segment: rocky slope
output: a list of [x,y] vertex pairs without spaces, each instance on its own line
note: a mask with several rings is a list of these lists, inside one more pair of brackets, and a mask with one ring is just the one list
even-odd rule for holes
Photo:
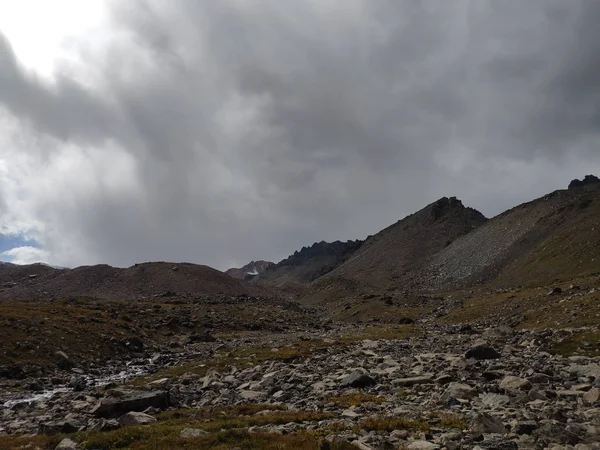
[[435,255],[421,283],[423,289],[436,290],[459,286],[466,287],[487,282],[511,286],[542,284],[600,272],[600,260],[597,256],[600,252],[600,184],[586,177],[587,182],[571,183],[571,189],[557,191],[531,202],[521,205],[495,217],[482,226],[455,241]]
[[[293,337],[305,345],[292,344],[280,338],[224,339],[218,342],[191,343],[179,354],[157,355],[141,369],[155,374],[98,387],[101,380],[80,369],[59,371],[51,380],[32,380],[42,390],[46,383],[56,386],[51,395],[26,398],[5,389],[0,396],[0,447],[41,444],[48,448],[79,448],[79,444],[89,448],[231,448],[246,442],[247,448],[418,449],[540,450],[548,448],[586,450],[598,449],[600,438],[600,358],[584,356],[564,356],[550,350],[575,331],[518,331],[506,328],[477,329],[472,327],[402,328],[384,338],[374,329],[344,328],[317,333],[297,331]],[[19,433],[41,433],[35,437],[17,437]],[[70,379],[61,390],[61,381]]]
[[249,280],[253,279],[266,271],[266,270],[275,263],[262,260],[258,261],[253,261],[240,268],[231,268],[225,271],[226,274],[234,278],[244,280]]
[[328,243],[323,241],[316,243],[309,247],[304,247],[279,263],[269,267],[256,280],[278,286],[282,286],[292,283],[308,283],[326,274],[341,264],[362,246],[362,240],[344,242],[338,241]]
[[404,290],[410,289],[418,275],[434,255],[449,245],[460,236],[468,234],[488,221],[482,214],[471,208],[464,207],[460,200],[452,197],[441,199],[368,238],[360,248],[349,257],[347,261],[313,283],[313,291],[307,296],[319,301],[364,293],[400,288]]
[[125,269],[112,267],[107,265],[85,266],[72,269],[57,269],[39,264],[27,266],[0,265],[0,300],[11,299],[30,299],[81,296],[93,297],[101,299],[128,300],[147,298],[160,295],[187,294],[205,295],[210,294],[273,296],[273,291],[258,285],[252,285],[240,280],[235,279],[207,266],[185,263],[154,262],[135,265]]

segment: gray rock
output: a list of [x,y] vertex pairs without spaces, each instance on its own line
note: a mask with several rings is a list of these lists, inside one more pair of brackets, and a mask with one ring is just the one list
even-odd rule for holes
[[147,414],[140,412],[133,412],[133,411],[125,414],[119,418],[119,423],[124,426],[145,425],[153,423],[157,421],[157,419]]
[[531,435],[536,428],[537,430],[538,424],[536,421],[520,421],[515,424],[512,429],[513,432],[518,435]]
[[392,382],[399,387],[406,387],[423,384],[428,384],[432,382],[432,378],[429,376],[421,376],[419,377],[415,377],[403,378],[397,379]]
[[344,378],[340,384],[340,387],[347,387],[362,388],[374,385],[376,381],[368,375],[363,373],[356,371]]
[[521,390],[528,391],[532,388],[532,384],[528,380],[515,376],[507,376],[501,381],[500,386],[501,388],[507,390]]
[[452,399],[474,399],[477,395],[477,390],[471,386],[461,383],[454,382],[450,383],[442,395],[440,399],[441,403],[446,403]]
[[180,432],[180,437],[185,439],[202,437],[203,436],[204,436],[210,433],[200,429],[186,428]]
[[501,439],[494,439],[492,440],[488,440],[478,443],[478,445],[474,447],[473,446],[473,450],[518,450],[519,448],[518,444],[514,441]]
[[503,395],[492,393],[486,393],[481,398],[481,402],[486,406],[493,408],[500,408],[505,406],[510,403],[510,397]]
[[74,441],[70,439],[66,438],[65,437],[55,448],[55,450],[77,450],[78,448],[78,444]]
[[470,428],[473,433],[481,433],[485,434],[492,433],[504,433],[506,430],[502,420],[489,414],[485,413],[479,413],[474,416],[471,422]]
[[46,422],[39,424],[39,433],[51,435],[56,434],[67,434],[76,432],[83,428],[84,425],[80,422],[76,420],[72,419],[68,419],[64,420]]
[[441,449],[439,445],[431,442],[420,440],[416,440],[418,441],[414,441],[406,447],[410,450],[436,450]]
[[111,397],[102,399],[98,405],[91,412],[97,417],[114,417],[119,416],[127,412],[134,411],[140,412],[145,410],[150,407],[165,409],[169,406],[169,393],[165,391],[117,391],[120,397]]
[[73,363],[65,352],[61,351],[57,351],[55,354],[56,358],[56,363],[58,368],[64,370],[70,370],[74,367],[74,363]]
[[501,358],[501,354],[496,350],[490,346],[484,343],[478,343],[478,344],[469,349],[465,354],[465,358],[467,359],[484,360],[497,359]]
[[588,405],[592,405],[599,401],[600,401],[600,388],[592,388],[592,389],[585,393],[582,398],[584,404]]

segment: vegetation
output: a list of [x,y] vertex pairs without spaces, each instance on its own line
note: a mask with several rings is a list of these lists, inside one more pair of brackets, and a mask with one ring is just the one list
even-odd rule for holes
[[357,394],[341,396],[337,397],[331,397],[327,399],[327,402],[335,405],[342,408],[348,408],[354,406],[359,406],[365,403],[371,402],[372,403],[381,404],[386,400],[382,397],[367,394],[357,393]]
[[[311,422],[331,419],[335,415],[327,413],[287,411],[279,405],[238,405],[215,408],[189,409],[168,411],[157,415],[157,422],[148,426],[140,426],[124,427],[113,431],[103,432],[96,431],[77,433],[68,437],[83,444],[81,448],[103,450],[113,449],[154,450],[171,448],[184,449],[230,449],[233,444],[242,449],[320,449],[320,439],[307,433],[300,433],[282,436],[277,434],[247,432],[249,427]],[[33,437],[0,437],[0,449],[33,448],[53,449],[64,436],[40,436]],[[184,428],[192,428],[207,431],[206,435],[195,438],[183,438],[179,435]],[[330,447],[341,450],[352,447],[342,445]],[[267,410],[269,414],[256,414]]]

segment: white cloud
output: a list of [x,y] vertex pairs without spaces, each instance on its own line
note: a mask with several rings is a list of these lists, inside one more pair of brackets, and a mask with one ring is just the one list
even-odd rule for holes
[[47,263],[49,260],[49,255],[47,251],[39,248],[28,246],[24,246],[22,247],[17,247],[0,253],[4,260],[17,264]]
[[[33,35],[14,26],[5,29],[14,49],[0,35],[0,232],[27,235],[41,244],[51,264],[65,266],[103,262],[118,265],[160,259],[206,263],[224,269],[233,261],[282,258],[298,248],[320,240],[364,238],[442,196],[454,195],[488,215],[568,184],[569,180],[600,169],[597,109],[600,99],[599,5],[588,1],[531,0],[527,3],[465,0],[420,2],[397,0],[258,1],[133,0],[109,3],[111,23],[99,31],[104,45],[97,45],[86,27],[72,31],[84,33],[59,49],[68,52],[67,63],[55,63],[54,79],[32,76],[28,53],[40,38],[55,42],[57,30],[42,28]],[[0,0],[0,8],[16,2]]]

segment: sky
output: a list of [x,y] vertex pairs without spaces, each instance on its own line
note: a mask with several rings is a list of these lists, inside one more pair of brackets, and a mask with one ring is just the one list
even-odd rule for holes
[[290,0],[127,0],[0,0],[0,260],[22,263],[41,262],[66,267],[102,263],[125,267],[141,261],[190,261],[224,269],[258,259],[277,261],[312,242],[364,238],[443,196],[456,196],[488,217],[567,185],[571,180],[600,170],[600,2],[581,0]]

